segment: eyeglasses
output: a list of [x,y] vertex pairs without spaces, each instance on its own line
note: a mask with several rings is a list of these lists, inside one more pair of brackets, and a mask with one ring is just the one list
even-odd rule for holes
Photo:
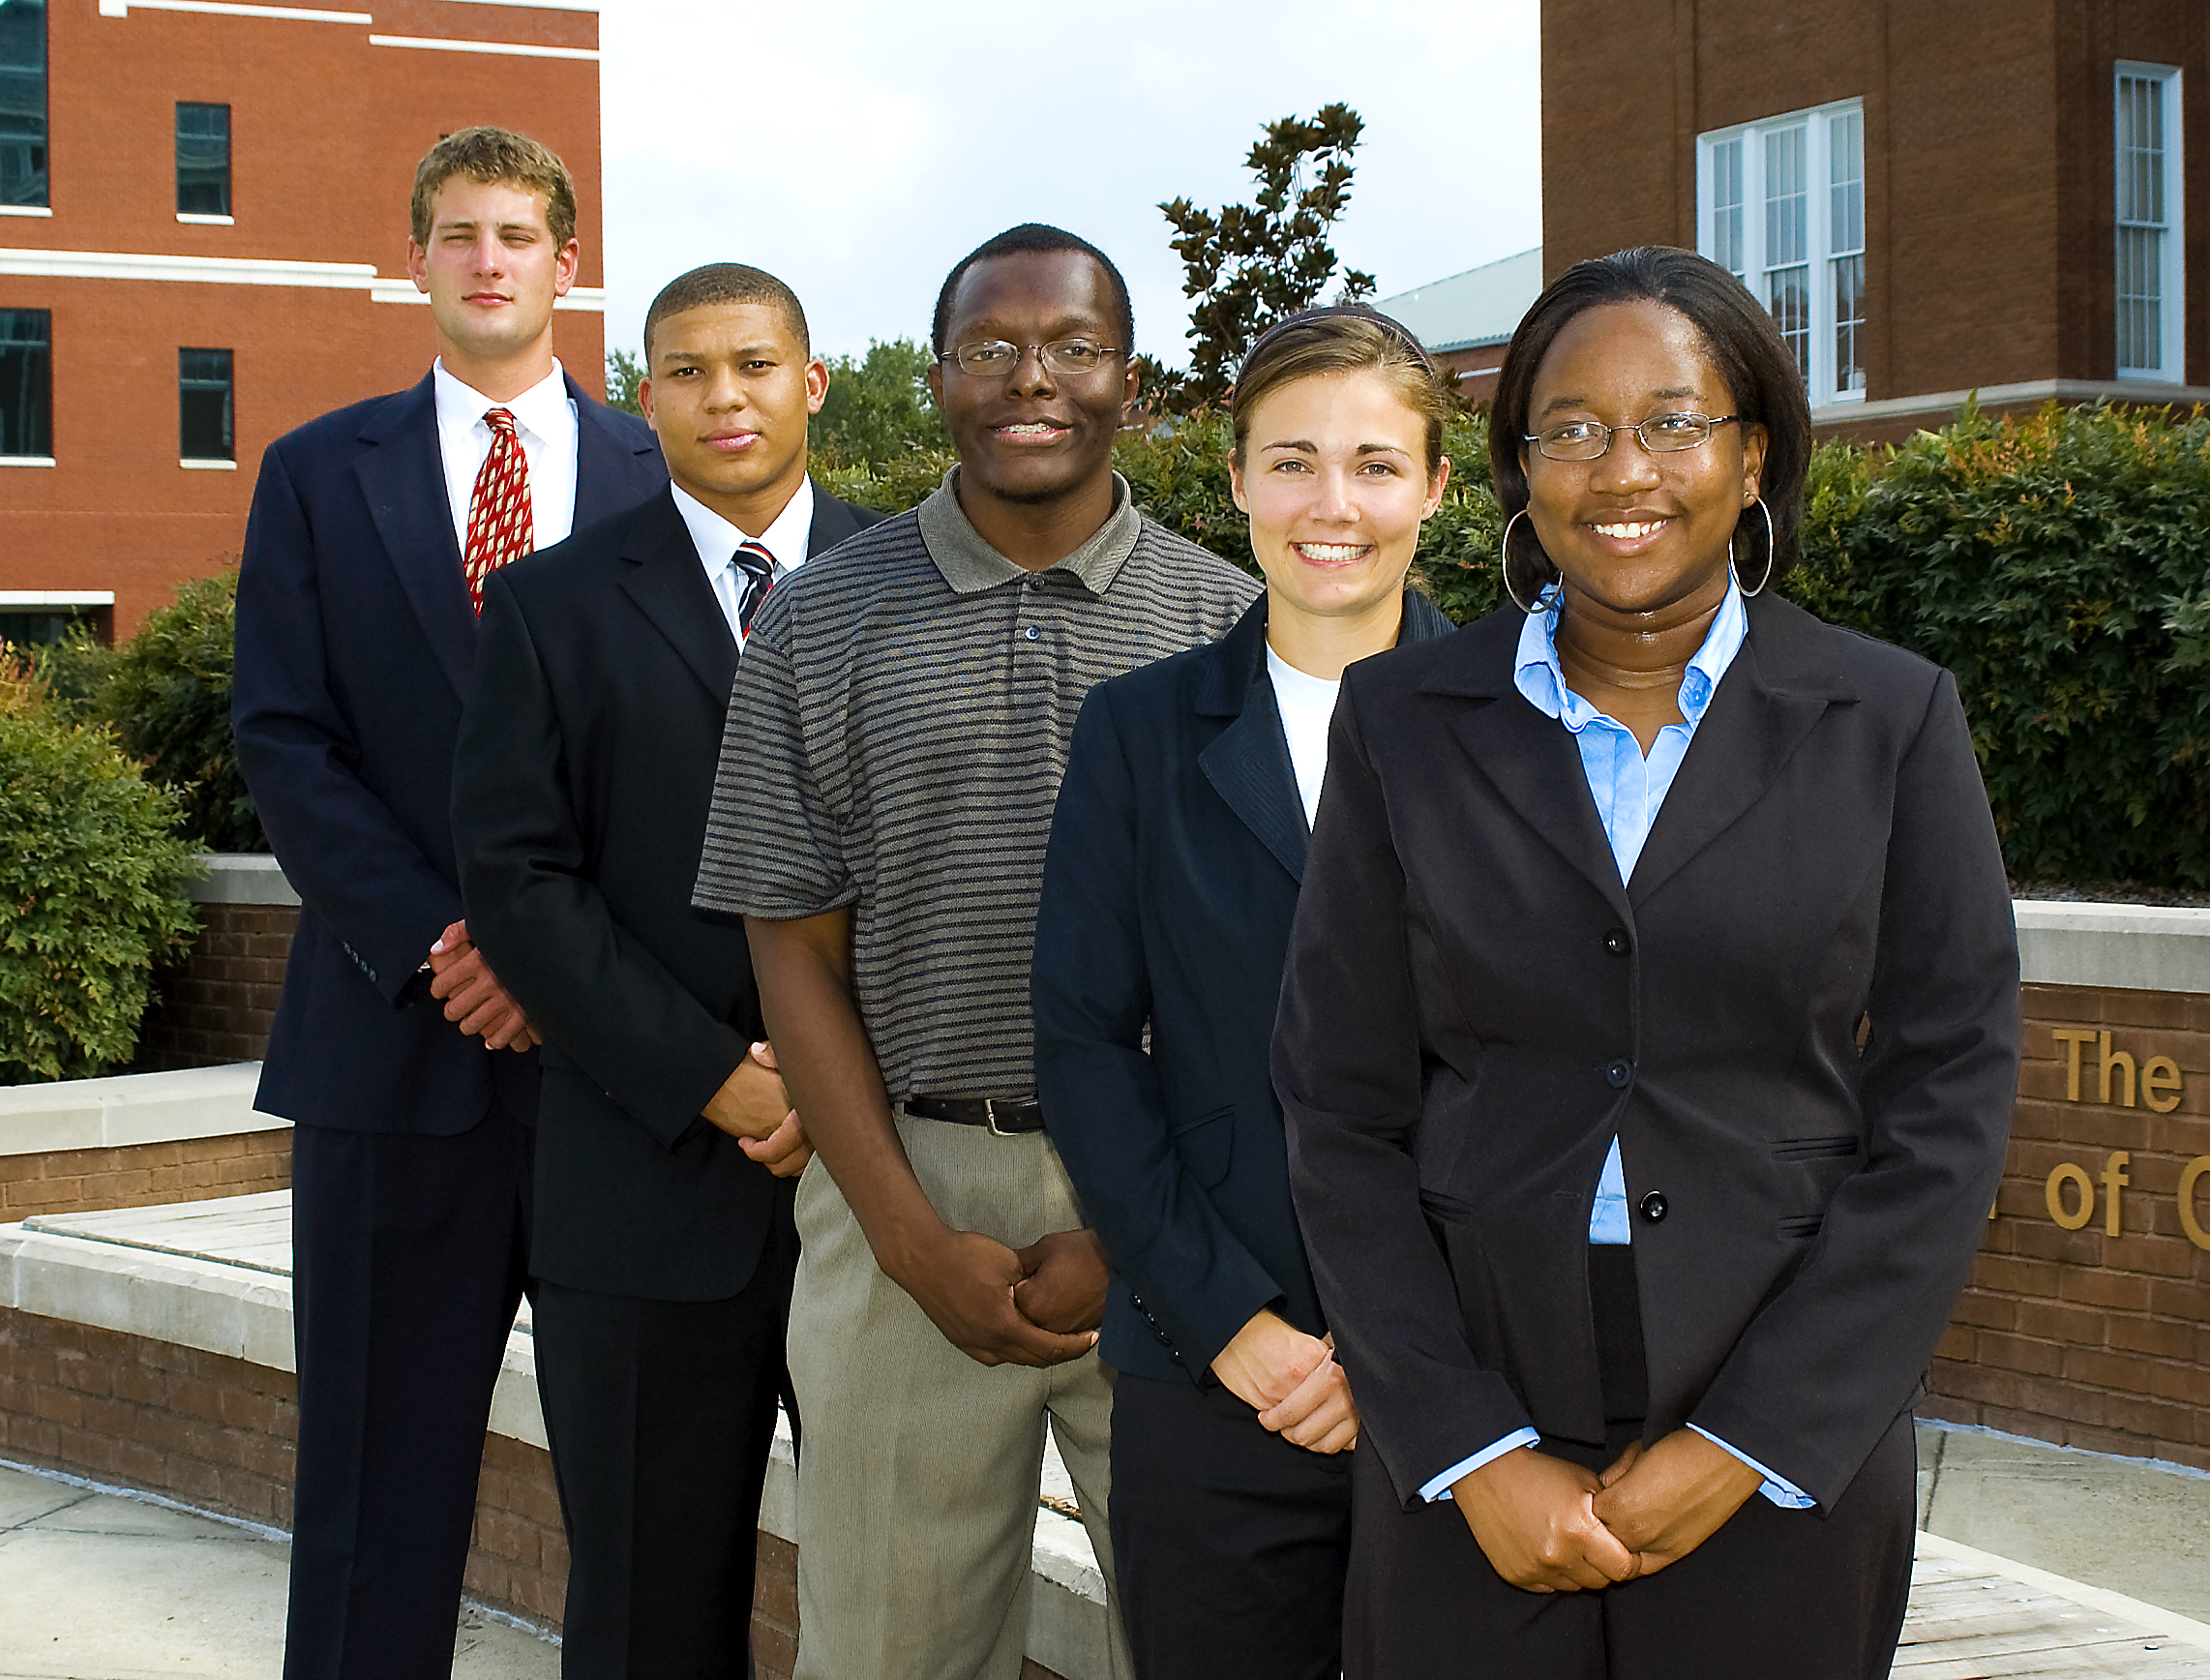
[[1583,462],[1599,459],[1607,453],[1613,437],[1621,432],[1633,432],[1645,450],[1654,453],[1676,452],[1698,448],[1710,438],[1717,427],[1742,418],[1738,414],[1715,418],[1691,411],[1658,414],[1631,426],[1607,427],[1598,422],[1584,420],[1568,422],[1537,435],[1523,435],[1523,441],[1535,443],[1542,455],[1556,461]]
[[1028,349],[1036,349],[1043,367],[1049,372],[1064,375],[1085,375],[1097,369],[1106,357],[1122,354],[1119,348],[1097,345],[1085,339],[1070,338],[1037,345],[1020,345],[996,340],[957,345],[941,359],[955,363],[965,373],[980,376],[1008,376],[1019,367]]

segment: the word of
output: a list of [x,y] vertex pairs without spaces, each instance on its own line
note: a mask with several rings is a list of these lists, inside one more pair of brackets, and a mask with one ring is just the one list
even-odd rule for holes
[[[2050,1218],[2061,1228],[2073,1232],[2086,1226],[2094,1215],[2097,1201],[2096,1183],[2082,1167],[2066,1161],[2053,1168],[2045,1184],[2045,1203]],[[2195,1157],[2182,1171],[2176,1192],[2180,1224],[2189,1241],[2198,1248],[2210,1250],[2210,1232],[2195,1215],[2196,1188],[2210,1174],[2210,1155]],[[2121,1234],[2123,1192],[2132,1183],[2129,1171],[2131,1151],[2111,1151],[2101,1173],[2105,1234],[2115,1237]],[[2068,1196],[2068,1185],[2076,1193]]]

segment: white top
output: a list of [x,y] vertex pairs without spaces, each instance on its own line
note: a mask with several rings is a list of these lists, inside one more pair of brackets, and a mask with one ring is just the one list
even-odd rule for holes
[[1269,645],[1267,650],[1268,667],[1308,826],[1315,824],[1327,766],[1328,735],[1341,681],[1316,677],[1290,665]]
[[702,568],[734,639],[744,640],[738,626],[744,581],[732,558],[741,544],[754,540],[766,548],[773,558],[772,578],[775,583],[804,564],[815,506],[815,490],[808,475],[765,531],[756,539],[672,482],[670,487],[678,511],[687,526]]
[[575,405],[566,393],[563,371],[557,359],[547,378],[508,403],[494,403],[446,371],[440,358],[433,369],[435,414],[447,494],[458,545],[464,559],[473,485],[492,447],[493,432],[482,416],[492,407],[504,407],[513,415],[527,465],[534,529],[533,550],[563,541],[571,532],[575,515],[579,421]]

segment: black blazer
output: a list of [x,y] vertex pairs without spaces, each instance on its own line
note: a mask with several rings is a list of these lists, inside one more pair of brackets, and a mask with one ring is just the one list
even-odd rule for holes
[[1289,959],[1273,1068],[1289,1118],[1293,1181],[1320,1287],[1372,1444],[1401,1495],[1520,1425],[1582,1443],[1605,1438],[1586,1273],[1592,1197],[1614,1132],[1624,1150],[1649,1367],[1648,1441],[1691,1420],[1829,1506],[1915,1393],[1977,1248],[2002,1163],[2021,1034],[2015,929],[2001,857],[1953,679],[1935,667],[1767,596],[1748,601],[1748,638],[1716,692],[1627,886],[1621,885],[1570,736],[1513,688],[1518,611],[1355,668],[1335,713],[1327,794]]
[[[1038,1088],[1048,1129],[1115,1268],[1101,1336],[1101,1354],[1120,1370],[1211,1385],[1210,1362],[1256,1311],[1269,1305],[1309,1335],[1325,1329],[1289,1192],[1281,1114],[1269,1074],[1268,1054],[1308,832],[1265,658],[1267,604],[1262,596],[1223,640],[1120,675],[1093,690],[1078,716],[1045,861],[1031,982]],[[1400,641],[1405,645],[1448,634],[1452,626],[1422,595],[1408,593]]]
[[[582,1290],[671,1300],[722,1300],[745,1286],[787,1187],[700,1116],[703,1105],[764,1033],[742,928],[695,916],[689,904],[738,651],[671,494],[666,491],[493,576],[486,589],[482,648],[460,735],[452,818],[471,935],[544,1035],[532,1273]],[[881,518],[818,493],[809,555]]]
[[[264,455],[247,531],[238,588],[232,717],[241,766],[273,849],[303,903],[254,1106],[295,1121],[366,1131],[458,1134],[487,1114],[494,1091],[524,1119],[535,1109],[536,1057],[488,1051],[450,1025],[417,975],[432,943],[463,911],[449,824],[454,742],[479,637],[455,539],[436,433],[432,376],[409,390],[333,411],[278,439]],[[666,480],[656,442],[643,423],[595,403],[569,379],[579,418],[576,518],[581,525],[641,500]]]

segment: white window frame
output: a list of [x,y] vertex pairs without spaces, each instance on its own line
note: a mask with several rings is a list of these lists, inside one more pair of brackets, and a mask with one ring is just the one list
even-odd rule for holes
[[2122,130],[2121,93],[2127,80],[2159,82],[2163,95],[2163,202],[2159,356],[2155,366],[2135,366],[2128,364],[2123,318],[2114,325],[2117,378],[2184,383],[2184,314],[2183,138],[2181,72],[2177,67],[2121,60],[2114,65],[2112,79],[2113,204],[2113,306],[2117,310],[2122,260],[2119,255],[2127,225],[2116,219],[2126,204],[2125,161],[2117,142]]
[[1857,184],[1861,239],[1869,240],[1864,211],[1865,175],[1863,100],[1852,98],[1702,134],[1697,136],[1697,250],[1725,266],[1719,222],[1717,161],[1720,149],[1739,140],[1740,227],[1737,273],[1760,302],[1765,302],[1766,244],[1766,136],[1795,128],[1804,135],[1809,312],[1807,392],[1812,405],[1865,401],[1862,324],[1860,328],[1858,383],[1844,387],[1837,378],[1835,261],[1867,255],[1867,244],[1837,248],[1833,204],[1832,119],[1854,115],[1858,120],[1860,172]]

